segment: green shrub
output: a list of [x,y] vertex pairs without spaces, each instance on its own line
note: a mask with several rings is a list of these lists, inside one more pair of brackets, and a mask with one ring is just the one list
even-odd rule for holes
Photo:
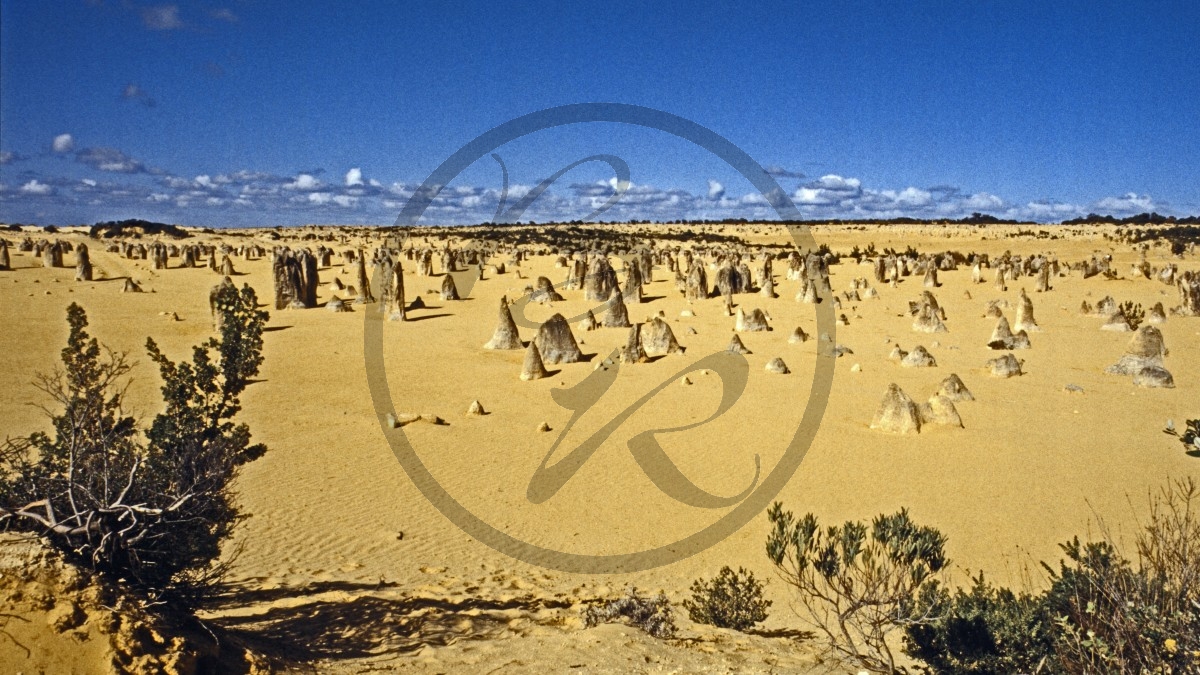
[[893,515],[878,515],[871,524],[852,522],[822,530],[811,513],[798,520],[777,502],[767,513],[774,528],[767,539],[767,552],[783,580],[798,591],[798,599],[834,654],[874,673],[896,673],[896,658],[887,637],[895,630],[935,622],[939,610],[936,577],[949,563],[944,553],[945,537],[935,529],[914,524],[904,509]]
[[934,622],[905,627],[905,653],[923,662],[931,673],[1060,673],[1067,675],[1114,673],[1170,675],[1200,672],[1200,491],[1191,478],[1172,483],[1150,500],[1150,515],[1136,538],[1136,553],[1130,560],[1112,540],[1082,543],[1077,537],[1060,546],[1065,556],[1056,569],[1043,564],[1050,576],[1050,588],[1039,596],[1020,595],[986,584],[980,575],[969,593],[959,590],[953,597],[937,588],[923,604],[947,608]]
[[945,607],[944,613],[932,622],[906,626],[904,640],[904,653],[926,664],[928,672],[943,675],[1008,675],[1014,673],[1044,672],[1053,654],[1054,623],[1044,610],[1040,598],[1026,594],[1017,595],[1007,589],[988,584],[981,573],[973,582],[969,592],[958,589],[952,596],[942,588],[931,591],[939,596],[933,602]]
[[43,534],[73,562],[126,581],[150,595],[190,603],[201,601],[221,570],[211,566],[238,518],[229,487],[240,465],[263,454],[265,447],[251,444],[249,429],[232,421],[240,409],[239,396],[259,369],[265,313],[258,310],[253,289],[225,288],[216,304],[224,316],[222,335],[194,348],[192,363],[172,363],[150,339],[146,346],[162,377],[165,410],[154,419],[142,442],[141,431],[123,407],[124,379],[132,367],[124,355],[104,348],[86,332],[86,312],[74,303],[68,309],[69,339],[62,353],[62,369],[38,378],[37,384],[62,410],[49,412],[54,432],[7,440],[0,448],[0,525]]
[[709,581],[698,579],[691,585],[692,599],[682,602],[692,621],[704,624],[744,631],[765,620],[768,616],[767,609],[772,603],[763,599],[762,584],[749,572],[741,568],[736,573],[727,566],[722,568],[716,577]]
[[1043,600],[1047,612],[1053,617],[1057,628],[1055,649],[1062,673],[1077,674],[1100,672],[1141,673],[1200,673],[1200,491],[1190,478],[1170,484],[1151,500],[1150,516],[1137,538],[1134,560],[1127,559],[1112,541],[1081,543],[1077,538],[1060,546],[1067,558],[1055,570],[1046,565],[1053,581]]

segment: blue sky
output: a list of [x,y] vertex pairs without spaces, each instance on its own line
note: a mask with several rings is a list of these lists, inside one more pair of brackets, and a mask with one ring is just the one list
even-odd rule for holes
[[[454,151],[481,133],[519,115],[570,102],[613,101],[653,107],[691,119],[728,138],[773,172],[806,217],[956,217],[976,211],[1051,222],[1092,212],[1126,215],[1150,210],[1179,215],[1200,213],[1200,50],[1196,49],[1200,4],[1192,2],[967,2],[723,4],[577,3],[400,6],[390,2],[142,2],[131,0],[39,2],[0,0],[0,221],[70,224],[134,216],[195,225],[288,225],[308,223],[392,223],[415,186]],[[510,200],[569,163],[602,152],[627,161],[634,186],[606,217],[658,219],[771,216],[748,182],[714,156],[660,132],[613,124],[590,124],[538,132],[499,149],[510,174]],[[494,214],[501,185],[499,166],[486,156],[453,181],[426,215],[429,222],[481,222]],[[591,162],[564,175],[522,219],[580,219],[613,191],[611,169]]]

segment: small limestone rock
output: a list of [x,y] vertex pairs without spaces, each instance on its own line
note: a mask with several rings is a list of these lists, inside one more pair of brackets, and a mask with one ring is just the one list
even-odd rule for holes
[[551,428],[547,422],[543,422],[539,425],[538,430],[540,432],[547,432],[551,431]]
[[387,426],[390,428],[398,428],[419,421],[422,417],[421,415],[406,413],[388,413],[386,417]]
[[486,414],[486,412],[481,404],[478,400],[474,400],[469,406],[466,412],[466,415],[471,416],[482,416]]

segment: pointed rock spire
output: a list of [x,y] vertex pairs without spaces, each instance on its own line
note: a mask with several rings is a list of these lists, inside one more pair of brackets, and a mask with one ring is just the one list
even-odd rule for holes
[[548,371],[546,370],[536,343],[536,341],[531,341],[526,352],[520,376],[520,380],[527,381],[541,379],[548,376]]
[[484,349],[499,350],[512,350],[519,349],[523,346],[519,337],[519,333],[506,298],[502,296],[500,300],[497,325],[491,340],[484,345]]

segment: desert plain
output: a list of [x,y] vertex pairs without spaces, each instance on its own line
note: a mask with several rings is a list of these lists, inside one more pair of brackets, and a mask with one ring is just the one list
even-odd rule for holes
[[[158,374],[143,349],[148,336],[176,360],[214,333],[208,292],[223,276],[203,263],[183,268],[177,255],[162,270],[124,250],[128,244],[203,245],[231,258],[234,285],[250,284],[270,313],[260,374],[242,398],[241,419],[269,452],[242,469],[235,486],[244,518],[228,546],[230,601],[201,617],[296,669],[320,672],[842,672],[825,661],[763,549],[769,526],[764,512],[704,550],[669,564],[625,573],[592,573],[521,561],[478,541],[426,498],[398,461],[387,436],[400,434],[454,503],[510,538],[577,556],[616,555],[667,546],[711,525],[733,508],[696,508],[660,492],[630,454],[629,439],[648,430],[689,427],[657,436],[665,452],[692,484],[714,495],[736,495],[779,463],[812,405],[824,412],[798,467],[772,500],[831,525],[907,508],[914,520],[946,534],[952,584],[979,573],[1014,588],[1040,589],[1047,580],[1039,562],[1057,563],[1060,543],[1078,535],[1131,539],[1152,492],[1171,480],[1200,474],[1200,461],[1161,429],[1200,414],[1200,317],[1171,313],[1182,304],[1179,276],[1200,271],[1194,246],[1177,256],[1161,237],[1135,241],[1136,228],[1101,225],[812,225],[805,234],[827,255],[832,325],[818,326],[818,305],[800,301],[801,281],[787,272],[796,241],[787,227],[768,223],[731,225],[609,225],[415,229],[313,227],[188,231],[186,240],[147,234],[92,239],[85,229],[6,231],[11,268],[1,271],[0,427],[9,437],[47,429],[34,377],[53,368],[67,335],[66,308],[73,301],[87,310],[91,334],[135,360],[127,401],[144,420],[161,408]],[[692,581],[727,566],[754,571],[774,605],[762,629],[750,635],[693,624],[677,609],[682,638],[664,643],[620,624],[584,629],[579,608],[589,600],[618,596],[629,586],[682,601]],[[636,363],[619,359],[629,328],[584,329],[578,318],[590,310],[603,321],[605,305],[562,285],[574,260],[604,251],[624,288],[628,263],[619,255],[632,248],[651,252],[652,274],[643,280],[641,302],[626,304],[631,323],[664,320],[684,350]],[[495,329],[501,298],[525,299],[540,276],[556,284],[562,300],[527,302],[517,329],[526,343],[554,313],[568,318],[585,360],[546,365],[547,378],[521,380],[526,350],[484,350]],[[1100,329],[1110,318],[1080,311],[1105,299],[1165,309],[1161,330],[1172,387],[1145,387],[1105,370],[1124,355],[1135,332]],[[13,640],[0,639],[0,661],[22,672],[106,672],[87,635],[55,635],[40,621],[6,623]],[[871,428],[891,383],[921,404],[955,373],[975,399],[954,403],[962,425],[924,424],[917,434]],[[689,300],[675,278],[685,250],[715,288],[721,256],[738,255],[755,276],[770,256],[775,298],[753,291],[706,298]],[[391,248],[404,271],[408,321],[390,321],[378,303],[353,304],[356,268],[344,252],[362,252],[369,272],[380,248]],[[316,307],[276,309],[273,251],[332,248],[330,264],[319,266]],[[536,504],[526,495],[531,478],[557,442],[552,465],[662,384],[660,391],[631,412],[553,496]],[[746,388],[715,420],[725,385],[717,373],[687,370],[695,361],[724,352],[735,334],[748,350]],[[94,270],[92,281],[76,281],[72,251],[57,268],[19,246],[25,238],[87,245]],[[1029,349],[989,348],[999,313],[1014,322],[1023,291],[1032,304],[1038,330],[1029,330]],[[886,251],[949,260],[931,286],[920,271],[881,282],[873,265]],[[600,369],[617,369],[613,383],[567,431],[574,411],[556,402],[555,390],[571,390]],[[452,273],[463,299],[442,300],[442,251],[484,251],[479,260]],[[915,331],[911,306],[929,292],[940,306],[945,332]],[[1004,259],[1055,264],[1046,291],[1032,272],[995,282]],[[771,331],[736,332],[737,311],[763,310]],[[994,377],[986,363],[1008,352],[1020,361],[1020,376]],[[904,367],[893,355],[921,346],[934,357],[935,367]],[[368,384],[385,381],[395,410],[377,410]],[[833,361],[829,391],[813,391],[820,358]],[[432,276],[404,251],[434,250]],[[389,429],[386,415],[439,417]],[[971,260],[988,256],[976,283]],[[326,311],[335,296],[353,311]],[[778,357],[790,373],[765,370]],[[487,414],[465,414],[476,400]],[[128,278],[143,292],[123,292]],[[799,327],[809,339],[788,340]],[[255,245],[262,256],[238,255]]]

